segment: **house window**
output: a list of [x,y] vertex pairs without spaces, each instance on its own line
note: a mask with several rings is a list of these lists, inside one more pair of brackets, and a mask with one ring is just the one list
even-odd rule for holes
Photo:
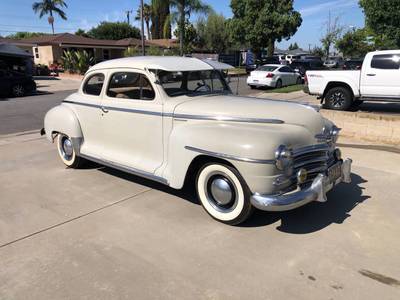
[[35,58],[39,58],[39,52],[38,47],[34,47],[34,50]]
[[106,60],[110,59],[110,53],[109,49],[103,49],[103,59]]

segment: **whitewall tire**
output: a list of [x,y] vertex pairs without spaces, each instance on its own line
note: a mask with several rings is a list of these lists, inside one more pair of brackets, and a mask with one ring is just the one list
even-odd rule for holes
[[226,224],[235,225],[242,223],[251,215],[253,208],[250,202],[250,193],[248,187],[239,173],[236,169],[230,166],[217,163],[209,163],[201,168],[196,179],[196,188],[198,197],[203,207],[209,215],[210,215],[215,219]]
[[69,167],[72,168],[78,168],[82,165],[82,161],[80,157],[76,155],[76,153],[73,147],[71,139],[66,135],[60,133],[60,134],[57,135],[57,148],[59,156],[64,164]]

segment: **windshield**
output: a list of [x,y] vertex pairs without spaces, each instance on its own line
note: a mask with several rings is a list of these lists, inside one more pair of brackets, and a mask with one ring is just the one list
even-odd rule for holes
[[260,71],[264,71],[271,72],[277,69],[277,67],[275,66],[261,66],[259,67],[255,70]]
[[206,70],[204,71],[194,71],[174,72],[160,71],[158,74],[159,81],[166,93],[171,97],[185,95],[192,96],[217,93],[220,94],[231,93],[230,89],[222,76],[221,72],[217,70]]

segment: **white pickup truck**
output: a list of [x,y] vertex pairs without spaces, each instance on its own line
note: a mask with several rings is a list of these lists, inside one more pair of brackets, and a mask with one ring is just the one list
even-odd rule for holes
[[387,50],[383,51],[377,51],[368,53],[363,62],[361,70],[348,70],[336,71],[332,70],[326,71],[306,71],[304,91],[311,95],[317,95],[326,108],[337,110],[347,110],[353,106],[357,106],[364,101],[387,101],[400,102],[400,50]]

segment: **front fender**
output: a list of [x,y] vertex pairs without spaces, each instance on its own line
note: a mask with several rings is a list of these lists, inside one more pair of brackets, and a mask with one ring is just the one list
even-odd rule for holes
[[81,127],[77,117],[75,113],[70,108],[65,105],[61,104],[49,110],[46,114],[44,120],[44,126],[46,134],[46,138],[50,141],[53,141],[53,133],[63,133],[67,135],[71,138],[83,138]]
[[[263,124],[222,122],[210,121],[174,121],[174,126],[169,140],[168,151],[167,165],[164,172],[164,176],[173,188],[182,188],[187,171],[193,159],[203,154],[186,148],[187,146],[220,154],[224,154],[238,158],[245,158],[254,160],[273,161],[275,151],[280,144],[296,147],[306,144],[311,144],[313,140],[308,130],[301,126],[285,124]],[[237,168],[240,173],[247,183],[251,191],[267,193],[271,191],[272,185],[272,180],[280,174],[273,163],[264,163],[248,162],[235,159],[224,158]]]

